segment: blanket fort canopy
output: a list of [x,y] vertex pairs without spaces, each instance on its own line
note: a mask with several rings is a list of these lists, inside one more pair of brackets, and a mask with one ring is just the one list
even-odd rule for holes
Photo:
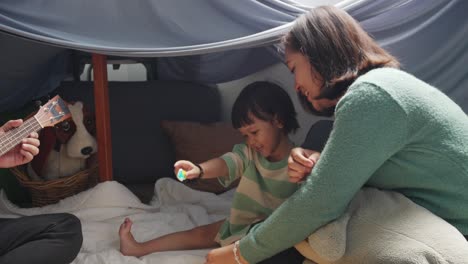
[[[288,29],[292,21],[309,8],[290,0],[187,1],[155,0],[136,3],[122,0],[42,1],[28,1],[4,0],[0,3],[0,52],[2,59],[0,67],[0,111],[10,110],[55,89],[60,81],[67,75],[66,68],[71,50],[125,57],[157,57],[159,75],[161,79],[176,79],[191,80],[206,83],[219,83],[243,77],[281,60],[272,46]],[[468,55],[467,41],[465,37],[468,32],[468,18],[462,12],[468,8],[468,2],[461,0],[348,0],[337,3],[356,18],[371,35],[400,59],[406,69],[440,88],[464,107],[468,107],[468,97],[462,88],[468,83],[466,76],[467,71],[463,64]]]

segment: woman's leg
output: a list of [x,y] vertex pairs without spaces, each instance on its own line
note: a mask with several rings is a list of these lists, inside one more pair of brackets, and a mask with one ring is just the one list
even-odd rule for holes
[[17,264],[28,263],[40,263],[59,264],[70,263],[77,256],[82,244],[82,233],[80,220],[71,214],[50,214],[44,215],[31,216],[13,219],[0,219],[0,263],[13,263]]
[[[302,264],[305,259],[305,258],[295,247],[291,247],[271,257],[260,262],[258,263],[261,264],[281,264],[285,263],[292,264]],[[251,228],[256,225],[262,223],[263,221],[255,223],[251,227]]]
[[131,232],[132,223],[130,219],[126,218],[119,230],[120,242],[120,250],[123,255],[132,256],[143,256],[155,252],[177,250],[186,250],[208,248],[219,246],[214,240],[217,233],[224,220],[212,223],[207,225],[196,227],[192,229],[178,232],[162,236],[149,241],[140,243],[135,240]]
[[290,264],[302,264],[305,259],[305,257],[300,253],[296,250],[297,249],[293,247],[288,249],[287,249],[271,257],[260,262],[258,263],[261,264],[281,264],[285,263]]

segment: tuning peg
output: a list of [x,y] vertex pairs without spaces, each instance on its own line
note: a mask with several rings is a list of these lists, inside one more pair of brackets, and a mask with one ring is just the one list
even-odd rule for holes
[[38,109],[40,109],[42,104],[43,103],[39,100],[35,100],[37,101],[34,101],[34,106]]

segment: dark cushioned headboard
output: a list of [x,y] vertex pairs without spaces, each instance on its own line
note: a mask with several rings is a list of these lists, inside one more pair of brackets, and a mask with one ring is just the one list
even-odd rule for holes
[[333,120],[319,120],[311,126],[301,147],[308,149],[315,150],[321,152],[323,149],[328,139],[333,128]]
[[[112,146],[113,176],[115,180],[128,184],[141,183],[151,183],[161,177],[172,176],[173,172],[174,154],[174,149],[171,145],[169,140],[160,127],[160,120],[173,120],[207,122],[219,121],[221,117],[221,105],[219,92],[216,88],[188,82],[174,81],[149,81],[147,82],[109,82],[110,111]],[[86,82],[65,82],[55,91],[66,100],[83,100],[90,108],[94,108],[93,89],[92,83]]]

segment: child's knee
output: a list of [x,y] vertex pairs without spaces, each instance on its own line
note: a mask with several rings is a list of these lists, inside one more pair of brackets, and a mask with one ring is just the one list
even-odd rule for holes
[[194,238],[195,237],[200,240],[211,241],[213,241],[217,233],[216,226],[212,225],[206,225],[204,226],[200,226],[195,228],[191,230],[191,234]]

